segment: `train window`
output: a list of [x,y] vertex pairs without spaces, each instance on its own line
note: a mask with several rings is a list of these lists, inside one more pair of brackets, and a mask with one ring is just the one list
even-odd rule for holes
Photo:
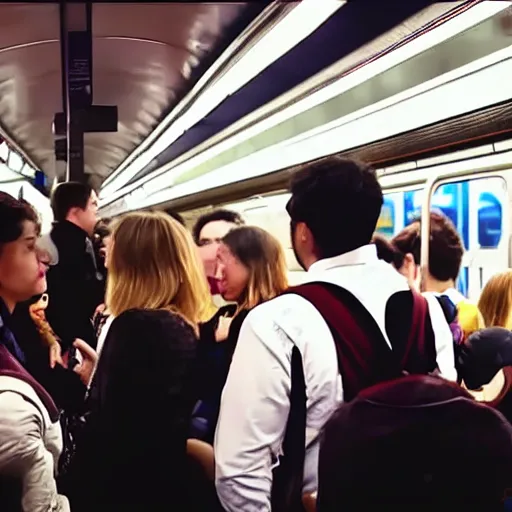
[[478,202],[478,242],[481,248],[496,248],[501,240],[502,226],[502,205],[496,196],[490,192],[483,192],[479,195]]
[[404,227],[408,225],[419,217],[421,213],[422,200],[423,196],[423,189],[418,189],[416,190],[410,190],[404,192],[404,221],[403,223]]
[[469,269],[470,268],[466,267],[461,268],[457,279],[456,286],[459,292],[467,298],[469,294]]
[[451,220],[462,238],[465,249],[469,249],[469,224],[468,220],[469,210],[468,211],[469,203],[469,181],[465,180],[458,182],[444,184],[437,188],[432,198],[432,210],[439,210]]
[[[503,206],[506,200],[506,191],[503,179],[499,177],[490,177],[446,183],[440,186],[435,190],[431,203],[432,210],[442,213],[451,219],[462,239],[466,250],[476,249],[475,244],[482,248],[497,248],[502,236],[503,212]],[[394,236],[402,229],[420,216],[424,189],[414,189],[385,194],[382,210],[377,226],[377,232],[389,237]]]
[[376,231],[381,234],[387,237],[392,237],[395,233],[395,207],[394,194],[386,194],[384,197],[380,216],[377,223]]

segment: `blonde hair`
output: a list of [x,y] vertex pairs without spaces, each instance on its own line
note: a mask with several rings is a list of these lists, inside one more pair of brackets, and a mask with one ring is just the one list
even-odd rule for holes
[[492,276],[483,289],[478,303],[478,307],[483,317],[486,327],[503,327],[508,329],[512,329],[512,320],[511,316],[512,310],[512,269]]
[[178,313],[187,321],[194,326],[209,319],[214,313],[210,292],[197,251],[190,234],[179,222],[162,212],[137,212],[128,214],[120,219],[113,228],[106,298],[107,305],[112,315],[117,316],[129,309],[170,309]]
[[238,311],[245,309],[251,309],[261,303],[271,299],[282,293],[288,288],[287,269],[285,255],[281,245],[269,232],[254,226],[242,226],[232,230],[222,239],[222,243],[226,245],[234,256],[248,269],[249,275],[248,283],[239,303]]

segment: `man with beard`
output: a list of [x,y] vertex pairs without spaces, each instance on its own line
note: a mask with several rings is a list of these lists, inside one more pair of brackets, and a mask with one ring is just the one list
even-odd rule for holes
[[242,326],[223,394],[215,442],[216,476],[217,492],[224,508],[230,512],[300,510],[300,494],[317,491],[319,432],[341,401],[349,401],[367,386],[408,373],[439,373],[447,379],[456,380],[451,332],[436,298],[424,298],[412,292],[405,278],[389,265],[378,259],[375,246],[371,242],[383,201],[382,191],[375,173],[369,166],[337,157],[329,158],[305,165],[292,179],[291,190],[292,196],[286,208],[291,218],[291,239],[297,260],[307,272],[307,284],[290,290],[286,293],[253,309]]

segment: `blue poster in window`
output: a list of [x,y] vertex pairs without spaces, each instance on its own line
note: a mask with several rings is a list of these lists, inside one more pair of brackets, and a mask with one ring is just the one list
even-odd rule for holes
[[412,222],[418,219],[421,215],[421,210],[423,194],[423,190],[412,190],[404,192],[404,226],[408,226]]
[[395,233],[395,206],[393,198],[389,197],[384,197],[383,205],[382,207],[380,216],[377,223],[376,231],[381,234],[387,237],[392,237]]
[[432,210],[439,210],[451,220],[462,238],[466,250],[469,244],[468,207],[468,181],[462,181],[460,182],[445,184],[439,187],[435,192],[432,198]]
[[480,194],[478,202],[478,242],[481,248],[497,248],[501,238],[502,222],[502,206],[499,200],[493,193],[488,192],[484,192]]

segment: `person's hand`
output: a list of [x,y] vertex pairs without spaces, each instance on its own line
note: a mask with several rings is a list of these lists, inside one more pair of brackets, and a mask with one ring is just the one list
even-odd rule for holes
[[77,364],[74,368],[74,370],[79,376],[82,382],[87,386],[89,385],[98,360],[98,353],[84,341],[80,339],[76,339],[73,345],[81,355],[82,361]]
[[227,316],[222,316],[219,318],[219,322],[215,334],[215,338],[217,342],[221,342],[226,340],[228,336],[231,323],[233,319]]
[[61,366],[65,366],[64,362],[62,358],[61,349],[60,343],[56,342],[51,345],[49,350],[50,366],[52,369],[55,368],[56,364],[60,364]]
[[103,302],[103,304],[100,304],[96,309],[93,316],[94,317],[100,314],[103,314],[106,308],[106,306]]

